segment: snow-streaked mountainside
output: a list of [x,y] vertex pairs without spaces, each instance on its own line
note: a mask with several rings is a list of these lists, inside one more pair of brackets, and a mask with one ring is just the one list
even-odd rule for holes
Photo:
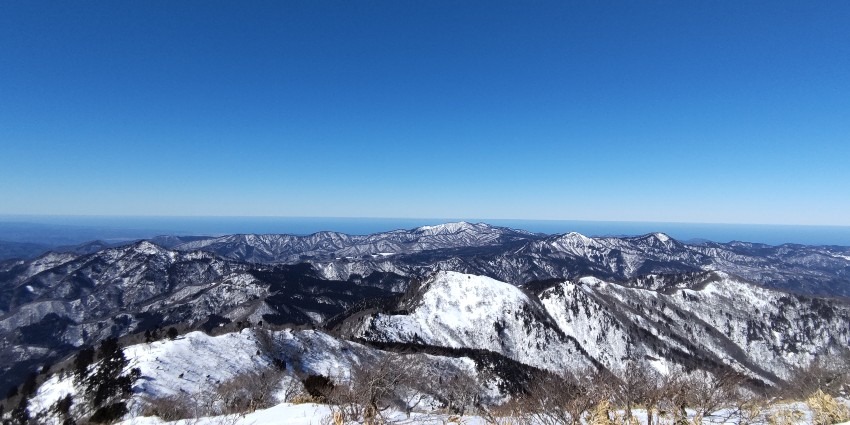
[[523,289],[488,278],[440,271],[420,285],[413,287],[397,305],[360,312],[338,327],[348,336],[370,341],[487,349],[528,365],[555,371],[570,370],[597,364],[615,373],[621,372],[627,360],[635,360],[662,371],[675,367],[687,368],[733,369],[769,385],[788,378],[793,368],[808,365],[816,355],[840,350],[850,345],[850,305],[840,301],[787,294],[751,285],[723,273],[706,272],[693,274],[675,284],[653,289],[636,288],[587,277],[572,281],[537,282]]
[[[345,340],[328,333],[314,330],[265,331],[261,326],[213,337],[201,332],[192,332],[174,339],[129,345],[124,351],[131,367],[139,368],[142,376],[134,385],[129,405],[128,424],[148,423],[161,424],[160,419],[140,417],[146,400],[183,394],[191,398],[215,385],[245,373],[271,367],[276,360],[285,363],[284,386],[300,385],[293,374],[328,376],[338,383],[346,382],[353,367],[379,363],[381,358],[399,355],[362,343]],[[549,320],[527,311],[542,308],[552,312],[558,327],[567,330],[578,327],[577,319],[587,312],[557,314],[561,309],[572,310],[574,305],[560,303],[559,299],[569,291],[605,293],[611,284],[590,277],[577,283],[563,282],[540,292],[541,305],[537,298],[509,285],[484,277],[440,272],[399,303],[412,309],[405,317],[426,318],[435,306],[451,304],[439,309],[449,317],[429,317],[439,322],[419,321],[414,324],[402,317],[396,326],[390,326],[390,335],[404,328],[416,329],[439,343],[439,332],[453,332],[446,324],[462,331],[448,344],[456,346],[488,344],[486,339],[476,340],[471,334],[488,334],[490,329],[472,329],[487,317],[515,323],[505,323],[503,338],[513,338],[529,331],[539,330],[540,322]],[[422,364],[431,380],[463,373],[473,377],[480,401],[495,402],[506,399],[501,383],[510,378],[480,359],[461,355],[434,355],[404,351],[402,362]],[[70,395],[81,403],[81,390],[71,374],[54,374],[40,386],[30,401],[29,410],[39,423],[62,424],[53,407],[63,396]],[[738,283],[721,276],[703,276],[690,296],[697,297],[688,302],[706,302],[712,298],[767,296],[762,302],[769,304],[775,301],[771,292],[753,288],[737,289]],[[577,353],[562,344],[554,343],[527,350],[522,348],[512,352],[528,362],[527,354],[549,357],[542,365],[552,370],[560,371],[593,366],[583,354]],[[293,410],[312,417],[313,421],[291,423],[316,423],[320,416],[330,416],[331,409],[311,404],[296,407],[287,403],[268,411],[249,414],[246,419],[268,421],[258,423],[287,423]],[[677,366],[678,362],[662,355],[654,357],[637,348],[629,357],[643,361],[665,373]],[[399,412],[405,423],[447,423],[447,416],[419,413],[409,417]],[[409,398],[426,411],[438,405],[440,386],[431,387],[434,393]],[[474,294],[489,286],[495,287],[491,298],[503,297],[504,301],[486,301],[486,294]],[[488,313],[452,315],[473,306]],[[595,349],[616,343],[619,333],[596,345]],[[734,362],[729,365],[749,374],[753,371]],[[471,294],[470,301],[443,298]],[[476,418],[470,418],[463,423],[489,423]],[[666,294],[673,299],[678,298],[676,291]],[[573,361],[557,361],[557,355]],[[792,303],[789,307],[800,308],[805,306]],[[283,395],[278,392],[278,401],[283,402]],[[271,411],[285,416],[273,417]],[[624,292],[636,289],[620,287]]]
[[648,359],[652,365],[663,370],[671,364],[702,367],[727,366],[771,384],[789,378],[794,368],[808,365],[816,355],[839,351],[850,344],[850,306],[836,301],[786,294],[751,285],[721,273],[697,273],[685,284],[653,290],[624,286],[589,277],[557,284],[540,292],[539,298],[562,331],[576,339],[589,354],[610,370],[618,372],[626,358]]

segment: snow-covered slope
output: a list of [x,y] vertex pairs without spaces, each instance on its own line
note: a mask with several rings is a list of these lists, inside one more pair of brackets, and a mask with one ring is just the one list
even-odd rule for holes
[[808,365],[816,355],[840,350],[850,345],[850,304],[837,300],[799,296],[754,286],[722,273],[701,272],[676,280],[658,277],[657,281],[667,283],[654,289],[625,286],[590,277],[527,288],[534,296],[512,285],[489,278],[450,272],[438,272],[418,287],[412,287],[405,299],[393,307],[352,316],[345,329],[351,336],[373,341],[484,349],[499,353],[527,365],[558,371],[598,364],[616,373],[622,371],[628,360],[645,363],[663,371],[676,367],[716,370],[730,368],[769,384],[788,378],[794,368]]
[[[134,385],[132,398],[129,403],[130,416],[138,416],[146,400],[182,394],[192,395],[211,390],[216,384],[229,380],[241,374],[273,367],[273,360],[278,359],[286,362],[286,371],[282,381],[283,385],[297,376],[320,375],[328,377],[338,383],[346,382],[354,365],[375,363],[390,353],[356,343],[337,339],[325,333],[311,330],[300,331],[286,330],[267,333],[273,345],[269,347],[258,339],[257,332],[266,332],[258,329],[246,329],[239,332],[212,337],[201,332],[193,332],[172,340],[159,341],[128,346],[124,351],[129,363],[128,368],[139,368],[142,376]],[[40,387],[30,401],[30,410],[33,417],[38,416],[40,423],[53,423],[57,419],[51,413],[51,407],[64,396],[78,397],[81,393],[71,375],[54,374]],[[441,357],[422,354],[408,354],[405,358],[412,362],[420,362],[423,366],[448,376],[459,373],[477,376],[475,361],[464,357]],[[481,392],[485,395],[493,392],[495,387],[481,378]],[[154,419],[150,423],[160,423]]]
[[706,273],[695,276],[693,286],[655,290],[627,287],[593,278],[584,278],[574,282],[563,282],[541,292],[540,300],[564,332],[576,338],[585,350],[609,369],[616,370],[622,366],[622,359],[635,358],[657,359],[661,362],[703,367],[725,365],[770,383],[788,377],[794,368],[807,365],[819,354],[842,349],[850,344],[850,305],[833,300],[803,297],[756,287],[721,273]]
[[362,318],[351,334],[356,337],[377,341],[410,343],[457,348],[468,348],[489,350],[529,365],[552,370],[570,370],[590,366],[590,362],[573,339],[563,334],[549,319],[538,303],[515,286],[486,277],[469,275],[453,272],[439,272],[423,284],[414,298],[406,300],[403,314],[376,313]]

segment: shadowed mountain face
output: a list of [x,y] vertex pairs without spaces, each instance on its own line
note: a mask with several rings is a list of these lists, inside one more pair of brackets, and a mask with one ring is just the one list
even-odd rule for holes
[[[270,235],[239,235],[214,238],[158,237],[170,250],[146,240],[114,248],[88,244],[86,249],[0,263],[0,390],[5,390],[41,365],[110,336],[121,336],[172,325],[187,329],[237,328],[240,322],[326,326],[343,337],[375,344],[394,344],[433,350],[472,350],[490,353],[532,367],[554,370],[593,366],[616,371],[625,359],[638,359],[660,370],[673,367],[725,368],[743,371],[756,380],[769,384],[785,379],[794,367],[807,364],[816,353],[848,346],[848,304],[837,298],[817,298],[810,294],[847,295],[850,272],[850,250],[841,247],[775,246],[741,243],[688,245],[658,233],[629,238],[590,238],[574,233],[549,237],[482,224],[454,223],[362,236],[325,232],[308,236]],[[810,295],[796,295],[767,288],[783,288]]]
[[192,327],[204,327],[240,321],[299,324],[318,323],[343,311],[363,299],[375,299],[393,295],[382,287],[405,286],[402,277],[385,274],[375,274],[359,281],[362,285],[321,279],[308,264],[295,265],[257,266],[222,259],[210,253],[170,251],[146,241],[120,247],[104,249],[93,254],[50,253],[31,261],[14,261],[0,264],[0,382],[4,388],[28,373],[28,369],[55,359],[80,347],[93,344],[107,337],[124,335],[176,324]]

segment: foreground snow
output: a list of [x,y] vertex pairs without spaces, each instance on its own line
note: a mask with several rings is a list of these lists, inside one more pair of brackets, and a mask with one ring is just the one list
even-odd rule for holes
[[[154,417],[139,417],[119,422],[119,425],[285,425],[316,425],[333,424],[333,411],[331,406],[311,403],[303,404],[282,403],[276,406],[241,416],[214,417],[166,422]],[[385,415],[389,423],[400,424],[443,425],[453,423],[472,425],[482,425],[491,424],[500,425],[517,424],[538,425],[542,423],[529,418],[517,418],[509,417],[497,418],[493,421],[479,416],[459,416],[434,413],[412,413],[409,417],[396,411]],[[729,418],[734,415],[729,411],[721,411],[712,416],[703,418],[702,423],[719,425],[723,424],[738,425],[739,421]],[[794,425],[807,425],[812,423],[811,414],[803,403],[793,403],[782,407],[786,409],[797,410],[803,415]],[[639,423],[646,423],[647,419],[646,411],[636,410],[632,413]],[[660,419],[661,424],[674,423],[670,418]],[[693,420],[693,412],[689,412],[689,419]],[[850,425],[849,421],[835,425]],[[354,424],[358,422],[348,422],[345,424]],[[622,415],[622,410],[615,413]],[[764,420],[757,423],[766,423]]]
[[[143,417],[130,419],[119,423],[119,425],[219,425],[225,424],[232,425],[313,425],[332,424],[333,411],[330,406],[310,403],[304,404],[297,404],[283,403],[268,409],[260,410],[241,417],[216,417],[166,422],[154,417]],[[447,423],[452,417],[448,415],[415,413],[408,417],[401,413],[395,412],[387,416],[395,423],[404,424],[428,424],[441,425]],[[461,423],[469,425],[484,425],[488,423],[482,418],[474,416],[464,416]]]

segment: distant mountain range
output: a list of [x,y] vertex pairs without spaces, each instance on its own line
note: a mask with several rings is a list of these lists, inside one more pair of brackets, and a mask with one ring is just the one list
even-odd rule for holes
[[25,374],[106,337],[132,335],[172,325],[184,330],[237,330],[242,323],[264,322],[275,325],[301,325],[323,328],[342,339],[381,346],[396,345],[415,349],[460,349],[487,352],[530,367],[553,370],[595,366],[616,372],[625,358],[636,358],[655,368],[702,367],[736,370],[765,385],[783,381],[795,367],[807,364],[817,353],[847,347],[850,340],[850,306],[843,297],[850,295],[850,247],[788,245],[772,246],[741,242],[685,244],[658,232],[636,237],[590,238],[576,233],[545,235],[483,224],[461,222],[359,236],[325,231],[310,235],[232,235],[210,238],[164,236],[119,246],[94,243],[25,260],[0,261],[0,391],[22,380]]
[[490,225],[460,222],[360,236],[329,232],[316,233],[308,236],[278,235],[233,235],[182,242],[173,238],[165,245],[179,251],[204,250],[232,260],[270,264],[287,264],[309,261],[326,279],[347,280],[355,276],[367,276],[374,271],[389,272],[407,276],[421,275],[435,270],[450,270],[489,276],[517,285],[532,280],[552,278],[573,278],[588,275],[619,281],[652,274],[703,271],[723,271],[764,286],[808,294],[850,296],[850,247],[785,244],[777,246],[745,242],[685,244],[662,233],[655,233],[634,237],[591,238],[575,233],[550,236]]

